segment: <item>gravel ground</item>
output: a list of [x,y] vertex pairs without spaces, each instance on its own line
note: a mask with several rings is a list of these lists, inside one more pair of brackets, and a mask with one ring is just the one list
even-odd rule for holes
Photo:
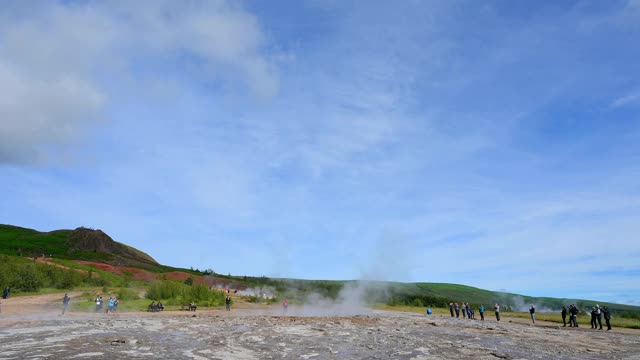
[[264,311],[246,310],[216,311],[192,313],[180,312],[154,314],[148,313],[125,313],[115,317],[74,313],[63,316],[51,315],[51,311],[24,316],[16,314],[0,316],[0,359],[120,359],[141,358],[164,359],[488,359],[640,359],[640,333],[618,333],[526,325],[518,323],[454,319],[446,317],[428,317],[416,314],[374,311],[366,315],[331,317],[274,316]]

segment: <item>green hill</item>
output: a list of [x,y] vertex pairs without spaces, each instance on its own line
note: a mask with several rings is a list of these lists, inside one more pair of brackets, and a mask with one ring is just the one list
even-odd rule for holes
[[[526,311],[530,304],[536,304],[538,311],[558,311],[562,305],[574,304],[584,310],[596,304],[605,305],[616,313],[631,313],[640,314],[640,307],[592,300],[540,297],[525,296],[516,294],[491,291],[463,285],[440,283],[405,283],[370,281],[366,282],[283,279],[260,277],[252,277],[224,276],[211,271],[205,272],[177,268],[159,264],[150,256],[138,250],[115,241],[102,231],[84,228],[46,232],[8,225],[0,225],[0,254],[21,257],[39,257],[43,255],[64,260],[84,260],[145,269],[157,273],[167,273],[173,271],[182,271],[198,276],[214,276],[219,279],[224,279],[243,286],[259,288],[271,287],[277,296],[302,301],[312,294],[334,299],[344,296],[343,289],[351,287],[360,288],[362,298],[371,303],[385,303],[391,305],[405,305],[446,307],[449,302],[467,302],[473,305],[483,304],[490,308],[493,303],[501,303],[504,310]],[[87,271],[89,267],[71,264],[67,261],[65,265]]]
[[463,285],[440,283],[411,283],[409,284],[399,284],[400,289],[399,293],[405,297],[409,297],[419,298],[420,296],[433,297],[447,299],[451,302],[466,302],[477,305],[484,304],[485,306],[500,303],[506,310],[519,311],[527,311],[531,303],[536,305],[538,311],[559,311],[563,305],[574,304],[582,309],[587,309],[598,304],[602,306],[607,306],[613,311],[618,313],[625,312],[633,312],[640,313],[640,307],[628,305],[592,300],[569,298],[557,298],[528,296],[511,293],[491,291]]
[[39,232],[35,230],[9,225],[0,225],[0,254],[28,257],[51,257],[65,259],[93,261],[130,266],[153,267],[159,265],[152,257],[141,251],[115,241],[106,234],[100,230],[95,230],[81,227],[74,230],[59,230],[48,232]]

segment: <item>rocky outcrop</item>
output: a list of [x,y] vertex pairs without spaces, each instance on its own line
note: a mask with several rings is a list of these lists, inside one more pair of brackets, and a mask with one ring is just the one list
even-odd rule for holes
[[88,252],[108,254],[114,259],[108,262],[114,261],[126,265],[143,265],[148,264],[155,265],[159,264],[150,256],[143,252],[131,247],[115,241],[103,231],[81,227],[72,231],[69,235],[66,243],[70,252]]

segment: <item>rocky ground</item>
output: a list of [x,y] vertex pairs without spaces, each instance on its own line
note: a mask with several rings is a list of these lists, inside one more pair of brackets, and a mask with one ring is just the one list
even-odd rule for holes
[[552,326],[534,326],[518,323],[454,319],[405,313],[375,311],[365,315],[334,317],[305,317],[272,315],[270,311],[245,309],[230,311],[189,312],[145,313],[124,313],[117,317],[80,313],[72,313],[61,317],[56,311],[44,309],[38,313],[31,308],[28,313],[6,311],[0,315],[0,359],[89,359],[93,358],[120,359],[141,358],[166,359],[417,359],[640,359],[640,333],[632,331],[620,333],[582,329],[577,330]]

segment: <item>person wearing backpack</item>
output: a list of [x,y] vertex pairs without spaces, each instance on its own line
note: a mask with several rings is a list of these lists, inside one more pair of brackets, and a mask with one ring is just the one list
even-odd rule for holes
[[579,310],[576,306],[572,304],[570,307],[571,318],[570,319],[570,324],[573,324],[573,327],[579,327],[577,321],[577,315],[580,311]]

